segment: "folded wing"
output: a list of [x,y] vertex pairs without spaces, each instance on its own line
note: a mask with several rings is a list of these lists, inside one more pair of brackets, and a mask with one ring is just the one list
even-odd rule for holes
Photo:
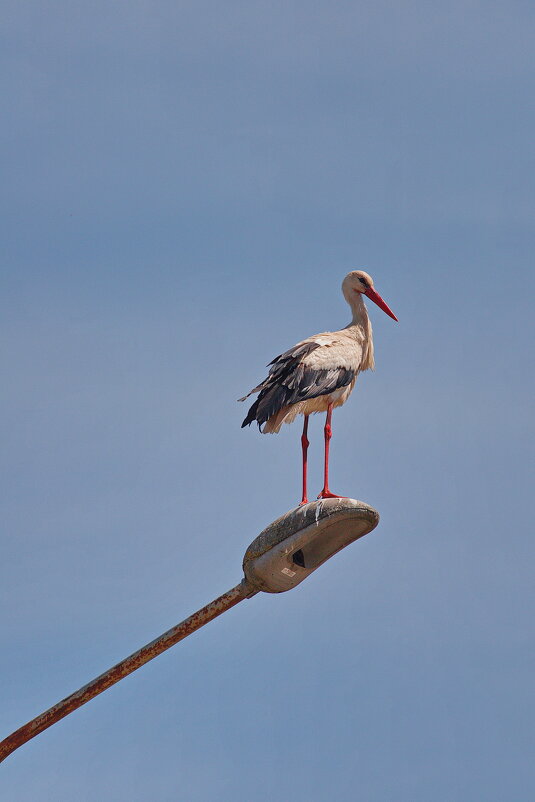
[[259,396],[249,410],[242,424],[242,428],[256,421],[260,427],[273,416],[285,407],[333,392],[350,384],[357,375],[357,359],[352,365],[342,355],[346,348],[339,348],[343,344],[334,340],[322,343],[322,337],[318,335],[318,339],[303,341],[270,362],[271,367],[267,378],[240,400],[244,400],[253,393],[259,392]]

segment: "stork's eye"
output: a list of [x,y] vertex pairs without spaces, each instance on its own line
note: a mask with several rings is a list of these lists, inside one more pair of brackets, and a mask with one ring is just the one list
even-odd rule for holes
[[366,279],[362,278],[360,278],[360,282],[366,287],[368,286]]

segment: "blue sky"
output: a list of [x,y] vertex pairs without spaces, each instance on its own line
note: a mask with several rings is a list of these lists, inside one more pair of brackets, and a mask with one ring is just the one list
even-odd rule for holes
[[[382,515],[377,532],[341,553],[292,593],[248,600],[28,744],[1,765],[3,795],[14,802],[88,800],[256,800],[406,802],[533,800],[533,529],[532,525],[533,427],[532,325],[534,212],[534,8],[525,2],[393,3],[7,2],[2,13],[3,182],[0,284],[2,487],[0,590],[2,639],[1,731],[8,733],[240,580],[244,548],[264,527],[299,500],[299,425],[271,437],[239,429],[245,408],[234,401],[259,380],[269,359],[308,334],[345,325],[349,315],[339,287],[347,270],[364,267],[400,320],[397,324],[372,307],[378,371],[362,376],[349,403],[333,416],[332,487],[374,505]],[[321,488],[321,426],[319,417],[311,422],[311,485]]]

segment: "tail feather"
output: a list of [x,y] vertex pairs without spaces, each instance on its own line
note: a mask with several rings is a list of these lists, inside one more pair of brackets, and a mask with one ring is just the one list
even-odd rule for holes
[[260,428],[264,424],[273,416],[277,414],[281,409],[287,406],[288,399],[291,395],[291,391],[283,385],[276,384],[265,386],[261,391],[258,397],[249,410],[247,415],[242,424],[242,428],[256,420]]
[[255,387],[250,391],[243,397],[242,397],[236,400],[239,402],[244,402],[247,398],[263,389],[267,382],[267,380],[263,380],[259,385]]
[[[252,405],[249,410],[246,417],[242,423],[241,428],[251,424],[252,422],[256,420],[257,412],[260,401],[259,397]],[[245,399],[239,399],[244,401]]]

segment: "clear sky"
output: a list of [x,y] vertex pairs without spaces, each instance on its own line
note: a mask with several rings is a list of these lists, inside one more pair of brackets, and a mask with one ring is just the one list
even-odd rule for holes
[[[234,401],[263,377],[267,361],[306,335],[347,324],[348,311],[339,289],[349,269],[365,268],[400,322],[372,308],[378,371],[362,375],[348,404],[333,416],[332,489],[372,503],[382,515],[377,531],[337,556],[292,593],[248,600],[20,749],[0,767],[1,797],[12,802],[162,801],[423,802],[527,802],[535,797],[532,472],[533,331],[535,8],[528,2],[282,2],[4,1],[2,9],[2,257],[0,267],[1,415],[0,724],[2,737],[239,581],[242,555],[252,538],[299,499],[299,424],[270,437],[239,427],[246,409]],[[323,419],[311,420],[311,485],[319,492]]]

